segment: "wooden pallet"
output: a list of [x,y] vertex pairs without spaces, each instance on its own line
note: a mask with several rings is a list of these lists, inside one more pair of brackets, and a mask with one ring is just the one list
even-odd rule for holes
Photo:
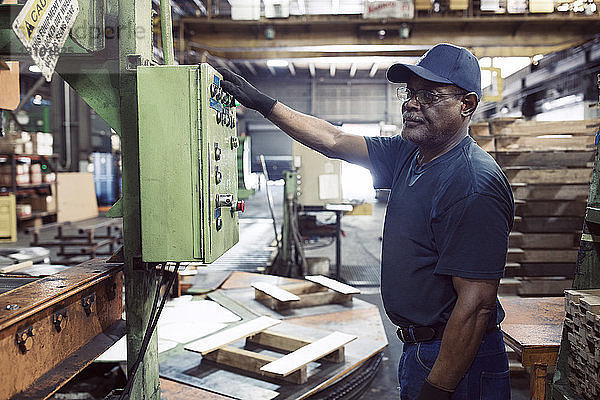
[[277,286],[263,282],[255,282],[250,285],[255,288],[255,299],[270,308],[277,311],[295,308],[301,308],[329,304],[337,304],[346,303],[352,301],[353,295],[361,293],[358,289],[326,277],[319,275],[314,276],[305,276],[307,282]]
[[571,371],[569,380],[574,390],[585,398],[590,400],[600,398],[600,288],[590,290],[565,290],[565,309],[566,313],[565,328],[571,349],[568,361]]
[[[259,376],[281,380],[297,384],[303,384],[308,380],[307,365],[314,361],[340,363],[344,362],[344,346],[357,337],[339,332],[334,332],[318,340],[314,340],[267,330],[281,321],[263,316],[214,334],[185,346],[185,350],[202,353],[204,359],[248,373],[254,376]],[[249,349],[257,349],[262,348],[286,354],[281,357],[277,357]],[[228,345],[242,339],[246,339],[246,348],[239,348]]]

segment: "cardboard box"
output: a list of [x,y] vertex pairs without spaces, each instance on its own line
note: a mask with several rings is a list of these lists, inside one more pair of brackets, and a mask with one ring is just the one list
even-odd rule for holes
[[13,194],[0,196],[0,242],[15,242],[17,239],[17,232],[16,203],[16,199]]
[[26,200],[27,204],[30,204],[32,212],[43,212],[47,211],[47,202],[46,197],[48,196],[41,196],[33,195],[35,196],[31,196]]

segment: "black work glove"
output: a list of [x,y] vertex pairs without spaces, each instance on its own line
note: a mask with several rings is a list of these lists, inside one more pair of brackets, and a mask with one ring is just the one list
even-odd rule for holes
[[449,391],[443,390],[434,386],[426,380],[422,387],[420,392],[416,399],[417,400],[450,400],[453,393]]
[[259,112],[266,118],[270,113],[277,101],[261,92],[249,83],[242,77],[238,75],[226,68],[221,67],[215,69],[224,77],[221,83],[221,87],[228,93],[232,95],[244,106],[255,110]]

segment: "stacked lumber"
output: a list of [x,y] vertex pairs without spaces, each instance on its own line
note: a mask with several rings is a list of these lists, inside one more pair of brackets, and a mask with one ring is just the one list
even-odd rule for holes
[[490,153],[502,168],[511,183],[515,199],[515,222],[510,239],[507,267],[507,276],[521,281],[516,293],[525,296],[562,295],[563,290],[571,287],[585,212],[595,153],[594,134],[596,129],[594,121],[537,122],[518,119],[502,119],[472,125],[471,133],[481,147]]
[[566,313],[565,328],[571,349],[570,349],[568,361],[571,371],[569,378],[572,388],[580,395],[589,400],[600,399],[600,289],[591,290],[565,290],[565,307]]

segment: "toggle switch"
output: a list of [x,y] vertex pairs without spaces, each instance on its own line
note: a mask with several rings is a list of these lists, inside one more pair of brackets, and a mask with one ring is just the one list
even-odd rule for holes
[[220,148],[218,143],[215,143],[215,160],[218,161],[221,159],[222,152],[221,148]]
[[222,179],[222,174],[219,170],[217,166],[216,168],[215,173],[215,180],[216,184],[217,184],[221,183]]

